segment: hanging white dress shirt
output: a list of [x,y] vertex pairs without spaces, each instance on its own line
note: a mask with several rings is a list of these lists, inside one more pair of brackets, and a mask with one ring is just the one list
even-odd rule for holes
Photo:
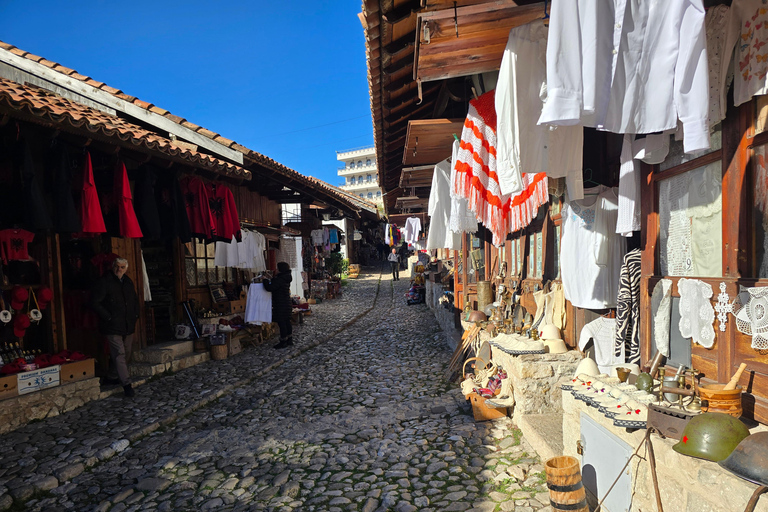
[[446,248],[444,249],[458,250],[461,246],[461,235],[450,230],[449,226],[451,205],[450,190],[450,171],[451,167],[450,160],[446,159],[435,166],[433,174],[432,186],[429,197],[428,212],[430,219],[426,248],[428,250]]
[[547,50],[547,98],[539,124],[569,125],[580,124],[615,133],[654,133],[676,128],[678,119],[682,122],[684,133],[684,149],[686,153],[709,148],[708,105],[709,91],[705,28],[705,11],[701,0],[553,0],[550,15],[550,35]]
[[495,103],[497,118],[497,171],[501,193],[516,195],[523,190],[522,173],[535,173],[544,172],[552,178],[567,177],[570,198],[579,199],[583,198],[583,183],[581,179],[583,154],[583,130],[581,126],[565,127],[550,127],[537,124],[546,94],[546,63],[547,27],[539,20],[511,29],[503,56],[496,88]]
[[[467,199],[455,192],[456,188],[455,183],[457,179],[457,173],[454,165],[451,165],[450,190],[451,205],[449,223],[449,229],[456,233],[473,233],[477,231],[478,223],[475,215],[469,208]],[[457,158],[460,143],[458,140],[453,142],[451,162],[455,162]]]

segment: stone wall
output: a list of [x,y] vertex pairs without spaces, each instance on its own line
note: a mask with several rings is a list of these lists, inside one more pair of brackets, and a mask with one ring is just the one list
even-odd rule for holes
[[439,299],[443,296],[445,290],[442,284],[433,282],[426,280],[426,304],[433,312],[437,321],[444,333],[446,338],[446,342],[454,351],[461,341],[461,337],[462,333],[454,327],[454,313],[445,308],[439,303]]
[[[678,441],[652,436],[662,503],[665,509],[683,512],[711,512],[740,511],[745,509],[746,504],[757,486],[735,476],[715,463],[678,454],[671,448]],[[617,427],[596,409],[574,398],[567,391],[563,396],[564,415],[563,420],[564,453],[580,459],[577,450],[577,443],[580,439],[581,413],[585,414],[629,446],[634,451],[644,438],[646,431],[640,430],[630,433],[624,428]],[[655,494],[648,463],[642,459],[635,458],[630,465],[633,491],[632,511],[656,511]],[[768,500],[764,495],[759,501],[755,511],[768,512]],[[764,426],[758,426],[750,431],[765,430]],[[646,455],[643,447],[640,455]]]
[[99,378],[93,378],[85,380],[66,384],[0,401],[0,434],[4,434],[32,421],[54,416],[76,409],[86,403],[99,398],[100,393]]
[[553,354],[512,356],[498,350],[493,350],[492,355],[494,362],[501,366],[507,371],[515,400],[514,414],[513,418],[517,418],[521,415],[556,413],[562,411],[562,392],[559,385],[571,379],[578,363],[583,357],[576,351],[572,351],[562,354]]

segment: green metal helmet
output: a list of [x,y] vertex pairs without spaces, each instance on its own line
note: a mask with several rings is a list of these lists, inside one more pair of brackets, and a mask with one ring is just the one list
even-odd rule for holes
[[718,464],[728,470],[737,476],[761,486],[768,486],[768,432],[760,432],[751,435],[739,443],[732,453],[724,460]]
[[638,375],[636,379],[635,385],[638,390],[642,390],[647,392],[651,392],[653,387],[653,379],[651,375],[647,373],[643,372]]
[[749,432],[746,426],[739,420],[727,414],[721,413],[704,413],[692,418],[685,427],[680,441],[673,446],[674,450],[681,454],[717,462],[727,458],[742,440],[749,436]]

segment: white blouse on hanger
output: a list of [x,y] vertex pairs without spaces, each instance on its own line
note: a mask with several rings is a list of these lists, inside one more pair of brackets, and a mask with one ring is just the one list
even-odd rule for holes
[[618,209],[618,200],[616,189],[601,186],[585,190],[585,199],[578,201],[566,201],[562,213],[561,272],[565,298],[577,307],[592,309],[615,308],[620,280],[620,272],[626,248],[626,239],[615,232]]
[[272,296],[271,292],[266,291],[262,283],[252,283],[249,287],[247,294],[245,317],[245,323],[261,325],[263,323],[272,323]]
[[446,248],[444,249],[458,250],[461,246],[461,235],[449,230],[451,204],[450,191],[450,171],[451,165],[449,159],[446,159],[436,165],[433,172],[433,177],[428,206],[428,213],[430,220],[426,248],[428,250]]

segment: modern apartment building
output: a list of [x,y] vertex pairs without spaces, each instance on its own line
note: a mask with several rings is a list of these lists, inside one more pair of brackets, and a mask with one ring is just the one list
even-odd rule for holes
[[381,190],[378,186],[378,175],[375,156],[375,148],[372,146],[344,151],[337,151],[337,160],[343,162],[343,166],[339,167],[337,172],[339,176],[344,178],[344,182],[340,186],[344,191],[380,205],[383,200]]

